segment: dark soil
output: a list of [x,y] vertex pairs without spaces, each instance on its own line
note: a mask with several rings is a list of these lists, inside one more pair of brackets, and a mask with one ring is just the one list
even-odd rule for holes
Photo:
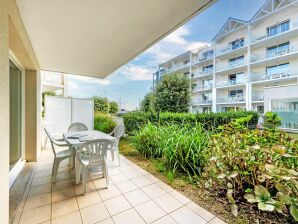
[[275,212],[264,212],[259,210],[255,204],[246,203],[245,201],[238,202],[239,213],[237,218],[234,217],[230,211],[230,206],[225,197],[225,193],[219,189],[215,189],[212,191],[207,191],[205,188],[193,183],[188,180],[187,176],[180,174],[176,174],[173,180],[170,183],[167,178],[166,173],[162,171],[157,167],[158,161],[156,160],[145,158],[135,149],[129,145],[128,138],[120,140],[120,151],[122,155],[147,171],[183,194],[199,205],[228,223],[239,224],[249,223],[256,224],[292,224],[297,223],[291,218]]

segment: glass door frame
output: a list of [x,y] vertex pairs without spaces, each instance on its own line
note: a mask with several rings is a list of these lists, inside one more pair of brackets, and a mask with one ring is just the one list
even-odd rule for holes
[[21,156],[20,158],[9,172],[9,187],[11,187],[17,177],[22,170],[26,162],[25,157],[25,69],[10,49],[9,51],[9,59],[21,72]]

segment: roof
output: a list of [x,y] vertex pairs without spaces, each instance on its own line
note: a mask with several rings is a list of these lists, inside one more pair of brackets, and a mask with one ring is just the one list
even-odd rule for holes
[[90,76],[104,78],[122,66],[169,34],[177,29],[185,23],[215,2],[217,0],[164,0],[160,1],[138,0],[110,0],[106,1],[100,0],[90,0],[86,1],[78,0],[16,0],[21,16],[41,69],[46,70],[73,74]]

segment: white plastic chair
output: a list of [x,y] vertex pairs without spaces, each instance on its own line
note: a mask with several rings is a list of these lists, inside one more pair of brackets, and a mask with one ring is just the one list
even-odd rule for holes
[[94,140],[88,141],[80,146],[77,153],[78,157],[78,163],[76,167],[76,179],[80,179],[81,171],[82,173],[82,184],[83,188],[82,190],[82,194],[86,194],[87,175],[89,167],[100,166],[102,167],[103,177],[107,178],[106,179],[106,187],[108,187],[109,181],[108,172],[108,168],[106,158],[107,150],[112,147],[113,143],[112,141],[104,139],[96,139],[98,140]]
[[88,131],[88,127],[83,123],[79,122],[74,122],[76,123],[71,124],[68,129],[68,132],[72,132],[83,131]]
[[114,154],[116,151],[118,159],[119,166],[120,164],[120,159],[119,148],[119,144],[120,138],[124,135],[125,131],[125,128],[123,124],[118,124],[120,125],[117,125],[111,133],[108,133],[115,138],[117,139],[115,140],[112,148],[111,149],[112,160],[114,161]]
[[[65,160],[66,159],[70,159],[74,160],[75,153],[74,155],[73,150],[70,149],[68,145],[65,141],[59,141],[55,140],[47,128],[44,129],[51,143],[52,150],[54,155],[54,162],[52,170],[52,182],[54,183],[56,180],[58,169],[61,161]],[[57,152],[56,153],[55,146],[62,147],[68,147],[68,149]]]
[[[46,127],[47,129],[51,134],[52,138],[56,140],[57,141],[64,141],[62,134],[60,134],[56,133],[56,128],[54,122],[48,121],[43,121],[42,123],[43,129],[44,131]],[[42,149],[46,149],[45,148],[47,144],[48,136],[44,136],[45,130],[42,134],[42,139],[44,139],[44,141]]]

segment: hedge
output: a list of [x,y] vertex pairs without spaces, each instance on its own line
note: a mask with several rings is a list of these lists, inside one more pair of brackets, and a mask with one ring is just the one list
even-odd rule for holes
[[196,114],[184,113],[173,113],[167,112],[158,114],[154,114],[143,112],[132,112],[128,113],[123,116],[126,129],[127,133],[131,133],[136,130],[138,130],[146,125],[149,121],[154,123],[165,124],[189,124],[194,125],[198,123],[202,124],[203,127],[207,130],[212,130],[217,127],[221,125],[226,124],[237,118],[244,117],[250,115],[254,115],[249,124],[249,127],[255,128],[258,120],[258,113],[250,111],[238,111],[236,112],[214,113],[200,113]]

